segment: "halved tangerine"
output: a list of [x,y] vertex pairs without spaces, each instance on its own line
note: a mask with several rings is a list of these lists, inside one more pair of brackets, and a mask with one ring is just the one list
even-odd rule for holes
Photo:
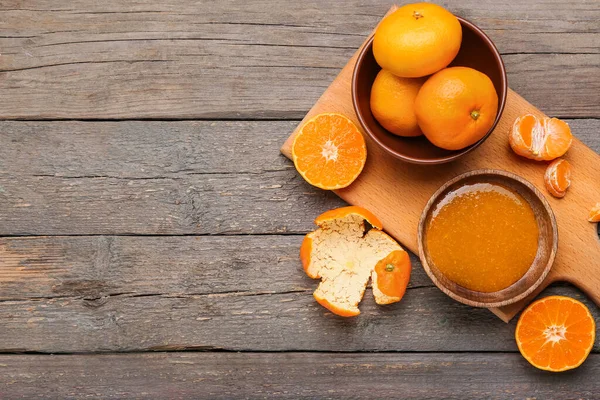
[[552,160],[562,156],[567,152],[571,145],[572,141],[572,136],[570,128],[567,123],[559,119],[546,117],[540,118],[531,114],[526,114],[516,119],[509,135],[509,143],[514,152],[524,157],[535,160]]
[[366,145],[363,135],[352,121],[343,115],[335,113],[324,113],[314,117],[304,124],[296,136],[292,146],[292,154],[295,167],[303,178],[312,185],[327,190],[341,189],[350,185],[360,174],[365,164],[367,152]]
[[557,159],[548,166],[545,173],[544,180],[546,188],[550,194],[557,198],[561,198],[565,196],[567,190],[571,184],[571,166],[569,162],[563,159]]
[[593,222],[600,222],[600,202],[598,202],[593,208],[592,206],[591,212],[590,210],[588,221]]
[[540,369],[554,372],[558,372],[576,368],[584,362],[592,349],[595,338],[595,321],[588,308],[582,303],[574,299],[563,296],[550,296],[539,300],[530,305],[522,314],[517,324],[515,335],[518,347],[522,355],[534,366]]

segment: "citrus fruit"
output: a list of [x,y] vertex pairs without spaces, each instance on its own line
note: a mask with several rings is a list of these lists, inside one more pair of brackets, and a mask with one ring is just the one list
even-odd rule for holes
[[381,70],[376,77],[371,90],[370,105],[372,113],[375,118],[385,129],[394,134],[407,137],[422,135],[414,111],[414,101],[419,90],[425,81],[425,78],[400,78],[385,70]]
[[419,126],[428,140],[438,147],[449,150],[459,150],[475,143],[485,136],[492,126],[497,115],[498,103],[498,97],[492,82],[485,74],[468,67],[452,67],[441,70],[428,79],[421,88],[415,100],[415,112]]
[[543,370],[558,372],[575,368],[582,364],[592,349],[595,338],[595,321],[587,307],[582,303],[574,299],[563,296],[550,296],[539,300],[530,305],[521,315],[517,324],[515,335],[518,347],[522,355],[534,366]]
[[448,66],[458,53],[462,39],[462,30],[460,22],[454,15],[442,7],[431,3],[416,3],[402,6],[381,21],[375,32],[373,44],[373,54],[378,64],[383,68],[400,77],[414,78],[430,75]]
[[524,157],[535,160],[545,160],[549,161],[564,155],[570,147],[572,142],[572,136],[570,128],[567,123],[559,119],[546,117],[540,118],[531,114],[526,114],[516,119],[509,134],[509,142],[511,147],[515,153]]
[[551,195],[558,198],[564,197],[571,183],[571,166],[569,162],[563,159],[557,159],[548,166],[545,173],[544,180],[546,188]]
[[309,183],[317,187],[328,190],[339,189],[349,186],[360,174],[366,162],[366,146],[365,141],[361,133],[353,122],[343,115],[335,113],[324,113],[314,117],[304,124],[294,139],[292,147],[292,155],[295,166],[302,177]]
[[349,317],[361,314],[358,305],[362,298],[370,278],[372,282],[373,292],[377,304],[388,304],[400,301],[404,294],[410,277],[411,265],[408,255],[397,242],[381,230],[381,222],[369,211],[357,206],[349,206],[325,212],[314,221],[320,227],[305,236],[300,251],[300,257],[304,270],[309,277],[322,280],[313,295],[317,302],[337,315]]
[[381,260],[377,263],[373,272],[372,271],[373,291],[377,304],[389,304],[400,300],[403,296],[406,290],[410,278],[411,264],[409,256],[407,252],[403,250],[397,250],[392,252],[386,257]]
[[589,214],[588,221],[593,222],[600,222],[600,202],[599,202],[591,209]]

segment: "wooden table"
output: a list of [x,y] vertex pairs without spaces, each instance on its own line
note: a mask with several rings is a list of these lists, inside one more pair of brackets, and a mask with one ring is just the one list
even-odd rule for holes
[[[413,255],[414,272],[405,300],[393,306],[377,307],[368,291],[357,319],[338,319],[315,303],[311,295],[317,284],[303,274],[298,257],[299,244],[318,213],[344,204],[332,194],[309,187],[277,149],[392,3],[388,1],[236,1],[4,0],[0,1],[0,357],[0,398],[230,398],[234,397],[431,398],[590,398],[600,396],[600,348],[597,344],[586,363],[576,371],[555,375],[534,369],[519,355],[513,338],[515,321],[505,324],[487,310],[470,308],[452,301],[432,285]],[[566,119],[578,137],[600,152],[600,2],[592,1],[459,0],[445,3],[452,11],[477,23],[491,36],[503,54],[512,88],[550,115]],[[547,289],[542,295],[560,293],[584,300],[598,317],[598,309],[567,283]]]

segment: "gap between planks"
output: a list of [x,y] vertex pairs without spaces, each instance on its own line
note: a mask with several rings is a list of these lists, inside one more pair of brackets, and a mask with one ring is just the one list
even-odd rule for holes
[[[209,117],[205,118],[199,117],[175,117],[171,118],[165,117],[123,118],[59,118],[55,117],[43,118],[0,118],[0,122],[4,121],[13,122],[88,122],[92,123],[101,122],[296,122],[300,123],[304,118],[304,116],[300,117],[262,117],[258,116],[254,117],[240,117],[236,115],[231,117],[224,116],[215,118]],[[600,117],[592,116],[574,116],[564,115],[559,118],[567,120],[600,120]]]
[[[420,350],[416,351],[406,350],[352,350],[346,351],[326,350],[238,350],[221,348],[209,346],[194,346],[186,347],[165,345],[155,349],[141,350],[129,350],[102,352],[104,351],[66,352],[20,351],[0,350],[0,357],[4,356],[13,355],[33,356],[38,355],[59,355],[63,356],[92,355],[99,355],[104,356],[128,354],[128,355],[143,354],[182,353],[229,353],[252,354],[300,354],[304,353],[309,354],[389,354],[409,354],[414,355],[425,354],[429,355],[444,354],[519,354],[519,351],[494,350],[486,350],[470,351],[466,350],[456,351],[424,351]],[[594,349],[590,354],[598,354]]]

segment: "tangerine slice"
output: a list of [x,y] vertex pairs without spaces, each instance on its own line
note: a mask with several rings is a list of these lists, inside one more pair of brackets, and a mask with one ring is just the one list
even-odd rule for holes
[[559,119],[546,117],[540,118],[531,114],[526,114],[516,119],[509,134],[509,142],[511,147],[515,153],[524,157],[538,161],[543,160],[549,161],[560,157],[566,153],[570,147],[572,142],[572,136],[570,128],[567,123]]
[[598,202],[591,210],[589,216],[588,221],[593,222],[600,222],[600,202]]
[[313,279],[322,279],[313,295],[317,302],[335,314],[346,317],[357,316],[360,312],[358,307],[370,278],[372,278],[374,298],[377,304],[388,304],[400,301],[406,289],[410,275],[411,266],[409,256],[396,241],[380,230],[381,224],[373,214],[361,207],[351,206],[325,212],[314,221],[320,227],[305,236],[300,251],[300,258],[306,274]]
[[558,372],[576,368],[583,363],[592,349],[595,338],[595,321],[588,308],[582,303],[574,299],[563,296],[550,296],[539,300],[530,305],[522,314],[517,324],[515,335],[518,347],[522,355],[534,366],[543,370]]
[[327,190],[340,189],[349,186],[360,174],[366,162],[366,144],[362,134],[353,122],[343,115],[335,113],[324,113],[314,117],[304,124],[296,136],[292,146],[292,154],[295,167],[303,178],[312,185]]
[[567,190],[571,184],[571,166],[569,162],[563,159],[557,159],[548,166],[545,173],[544,180],[546,188],[551,195],[557,198],[561,198],[565,196]]

